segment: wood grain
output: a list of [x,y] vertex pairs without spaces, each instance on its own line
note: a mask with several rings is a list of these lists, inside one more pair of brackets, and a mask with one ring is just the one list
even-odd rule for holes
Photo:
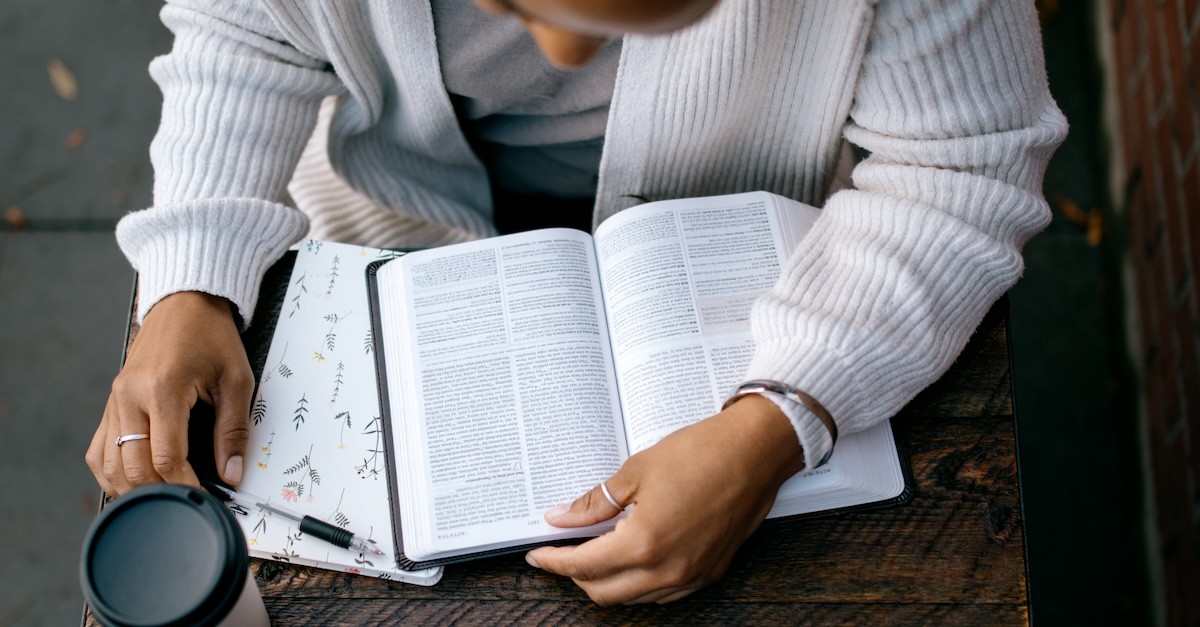
[[[518,554],[447,567],[442,581],[431,588],[254,559],[252,567],[275,625],[484,623],[489,624],[771,624],[1008,625],[1028,623],[1028,599],[1007,337],[1007,300],[992,309],[954,365],[936,383],[915,398],[894,420],[897,436],[907,453],[917,485],[913,500],[905,505],[810,520],[767,523],[744,545],[723,580],[669,606],[596,607],[570,581],[529,568]],[[294,259],[290,254],[268,272],[253,323],[243,337],[257,376],[261,370]],[[130,341],[138,328],[131,321]]]

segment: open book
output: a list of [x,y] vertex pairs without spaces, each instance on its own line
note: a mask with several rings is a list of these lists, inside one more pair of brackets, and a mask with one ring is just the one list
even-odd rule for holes
[[[546,229],[410,253],[368,269],[383,419],[390,457],[393,516],[404,567],[415,568],[464,560],[552,541],[597,535],[611,528],[615,521],[583,529],[558,529],[544,522],[543,511],[570,501],[613,474],[628,456],[653,444],[668,433],[715,413],[744,374],[754,348],[748,323],[751,303],[773,285],[787,256],[799,244],[818,214],[816,209],[766,192],[649,203],[611,216],[592,235],[571,229]],[[870,431],[844,436],[828,465],[799,472],[782,487],[770,517],[793,516],[907,499],[905,466],[886,422]]]

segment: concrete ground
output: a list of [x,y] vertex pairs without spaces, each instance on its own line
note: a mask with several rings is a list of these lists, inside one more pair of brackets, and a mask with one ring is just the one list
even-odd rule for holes
[[[82,460],[119,362],[132,273],[116,247],[111,229],[120,215],[149,204],[151,179],[146,150],[156,126],[159,94],[144,70],[150,59],[170,48],[170,34],[157,22],[157,0],[8,0],[0,5],[0,85],[7,85],[0,101],[0,357],[0,627],[75,624],[83,607],[76,574],[82,536],[96,509],[97,489]],[[1027,247],[1027,274],[1011,296],[1020,447],[1034,618],[1045,624],[1136,624],[1148,616],[1139,534],[1140,490],[1131,388],[1124,364],[1119,273],[1120,229],[1110,226],[1099,246],[1088,245],[1085,229],[1059,211],[1054,224]],[[1072,121],[1072,137],[1056,158],[1047,180],[1047,196],[1067,199],[1084,209],[1104,208],[1103,143],[1095,132],[1098,80],[1086,28],[1088,2],[1063,0],[1046,25],[1048,63],[1055,95]],[[57,58],[74,78],[78,97],[69,101],[70,82],[60,70],[57,92],[47,67]]]
[[[82,460],[112,379],[118,369],[132,273],[117,247],[111,231],[117,219],[129,209],[149,203],[151,178],[146,148],[156,126],[158,91],[144,71],[150,58],[170,48],[170,35],[156,19],[159,3],[148,0],[105,0],[90,2],[10,0],[0,4],[0,84],[6,85],[0,104],[0,298],[0,538],[0,625],[77,625],[83,603],[76,573],[83,534],[96,509],[98,490]],[[49,78],[48,64],[57,58],[75,79],[78,97],[70,102],[57,93]],[[69,81],[60,80],[60,88],[69,96]]]

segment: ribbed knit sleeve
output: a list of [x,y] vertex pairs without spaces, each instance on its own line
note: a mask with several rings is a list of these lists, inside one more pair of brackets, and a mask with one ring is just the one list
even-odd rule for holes
[[[878,3],[845,136],[871,154],[853,172],[854,188],[832,195],[812,232],[788,264],[774,290],[755,304],[753,323],[758,345],[747,378],[779,378],[809,393],[827,407],[844,434],[864,429],[892,416],[950,366],[992,303],[1016,282],[1022,271],[1021,247],[1051,219],[1040,189],[1046,162],[1066,133],[1066,122],[1048,92],[1036,15],[1031,1],[882,0]],[[793,417],[807,459],[820,459],[831,446],[818,422],[804,411]]]
[[118,243],[139,274],[139,321],[164,295],[194,289],[230,299],[237,307],[245,323],[249,322],[263,273],[270,264],[307,231],[305,215],[281,204],[286,186],[315,122],[321,98],[339,92],[339,82],[323,61],[301,53],[288,45],[254,3],[207,0],[168,2],[161,12],[162,22],[176,35],[171,52],[153,61],[149,71],[164,93],[161,124],[150,150],[155,175],[153,208],[127,215],[117,226]]

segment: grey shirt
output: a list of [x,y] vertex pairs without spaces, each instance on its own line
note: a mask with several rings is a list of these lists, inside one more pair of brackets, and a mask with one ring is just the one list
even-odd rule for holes
[[621,40],[611,40],[593,60],[579,70],[558,70],[545,59],[519,21],[511,17],[488,14],[468,0],[431,0],[437,48],[443,80],[467,139],[485,165],[493,184],[515,192],[547,194],[567,198],[593,197],[596,191],[600,158],[620,54]]

